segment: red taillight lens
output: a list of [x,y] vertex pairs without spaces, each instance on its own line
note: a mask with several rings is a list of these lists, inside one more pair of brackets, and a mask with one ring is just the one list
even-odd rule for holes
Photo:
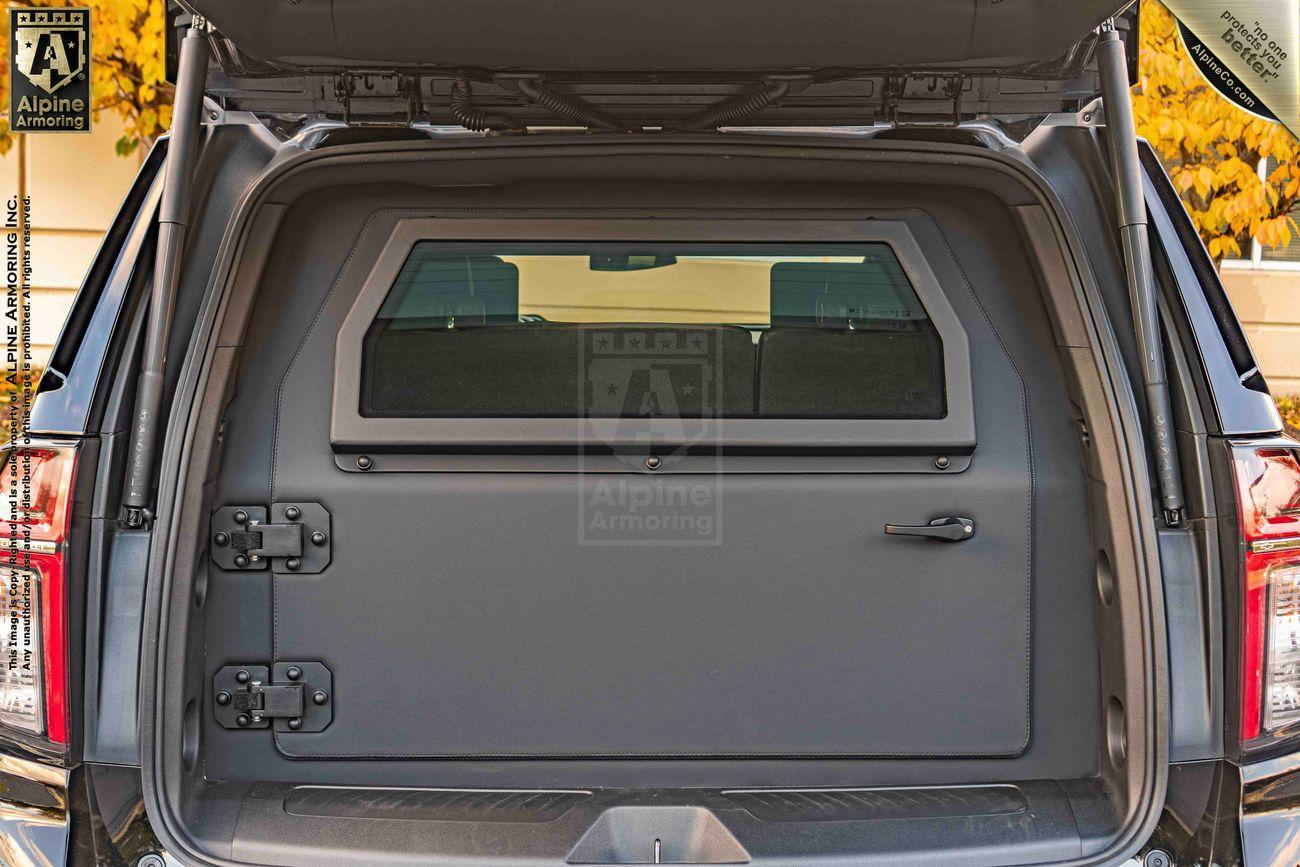
[[0,724],[48,738],[62,745],[68,742],[66,535],[69,524],[76,450],[68,445],[8,448],[0,468],[0,635]]
[[1234,452],[1240,523],[1244,547],[1243,602],[1241,646],[1240,732],[1243,743],[1300,722],[1300,462],[1297,449],[1286,447],[1240,447]]

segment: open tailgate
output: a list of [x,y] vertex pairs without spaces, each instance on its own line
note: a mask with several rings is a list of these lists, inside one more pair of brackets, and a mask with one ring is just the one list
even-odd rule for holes
[[208,93],[228,106],[272,114],[340,117],[356,121],[458,123],[451,106],[455,78],[472,83],[476,108],[489,115],[506,114],[523,126],[575,124],[518,85],[520,78],[538,78],[548,90],[598,109],[614,129],[670,128],[724,100],[776,93],[741,116],[721,119],[747,125],[853,125],[899,121],[944,123],[983,116],[1015,119],[1075,108],[1098,92],[1091,62],[1095,26],[1117,13],[1118,1],[1036,2],[1032,0],[811,0],[798,4],[755,4],[738,0],[629,2],[625,0],[439,0],[310,0],[268,3],[263,0],[193,0],[190,6],[210,23],[215,58]]

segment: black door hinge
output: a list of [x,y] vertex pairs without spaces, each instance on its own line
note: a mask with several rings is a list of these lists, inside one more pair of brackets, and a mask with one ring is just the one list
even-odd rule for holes
[[264,665],[231,665],[221,668],[214,677],[212,694],[214,715],[220,725],[229,729],[262,729],[273,727],[276,732],[320,732],[332,722],[333,693],[332,674],[323,664],[315,662],[281,662],[269,668]]
[[223,569],[238,571],[265,570],[269,564],[274,571],[313,574],[323,571],[331,560],[331,517],[324,507],[317,503],[272,503],[269,520],[265,506],[229,506],[214,511],[211,522],[211,555],[214,562]]

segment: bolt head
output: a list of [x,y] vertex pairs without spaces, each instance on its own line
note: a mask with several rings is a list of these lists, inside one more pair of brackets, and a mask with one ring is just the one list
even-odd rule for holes
[[248,566],[249,562],[249,558],[246,556],[241,554],[234,557],[234,563],[237,567],[242,568]]
[[216,700],[217,704],[221,706],[226,706],[230,704],[232,697],[230,693],[225,691],[217,693]]
[[645,460],[645,464],[648,469],[655,470],[661,466],[662,462],[658,456],[650,455]]
[[301,516],[301,510],[295,506],[289,506],[285,511],[285,517],[290,521],[297,521]]
[[251,679],[251,674],[246,670],[241,670],[236,673],[236,681],[241,684],[247,684]]
[[229,542],[229,535],[224,532],[217,532],[214,537],[214,543],[219,546],[226,546]]
[[297,558],[291,557],[286,560],[286,567],[291,571],[297,571],[301,566],[301,561]]
[[357,467],[362,470],[368,470],[372,465],[372,461],[368,456],[362,455],[356,459]]
[[237,510],[232,517],[235,523],[240,524],[246,524],[249,519],[248,513],[243,510]]
[[327,694],[323,691],[317,691],[313,694],[312,699],[313,703],[317,705],[324,705],[328,700]]
[[302,720],[299,718],[290,718],[287,724],[290,729],[295,731],[301,728],[302,724]]
[[326,543],[327,538],[325,533],[318,531],[311,535],[310,540],[314,546],[322,546]]
[[302,670],[295,666],[289,668],[286,672],[286,677],[292,681],[298,681],[302,676]]
[[951,462],[947,456],[939,456],[934,459],[934,465],[939,469],[945,469],[949,467]]
[[241,713],[236,718],[236,724],[241,727],[246,727],[251,723],[251,719],[248,714]]

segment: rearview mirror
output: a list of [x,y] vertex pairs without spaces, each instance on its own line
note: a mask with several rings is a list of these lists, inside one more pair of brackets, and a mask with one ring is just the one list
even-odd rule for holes
[[590,255],[589,260],[590,271],[599,271],[616,272],[645,270],[673,265],[677,263],[677,256],[667,255],[650,255],[627,254],[623,255]]

